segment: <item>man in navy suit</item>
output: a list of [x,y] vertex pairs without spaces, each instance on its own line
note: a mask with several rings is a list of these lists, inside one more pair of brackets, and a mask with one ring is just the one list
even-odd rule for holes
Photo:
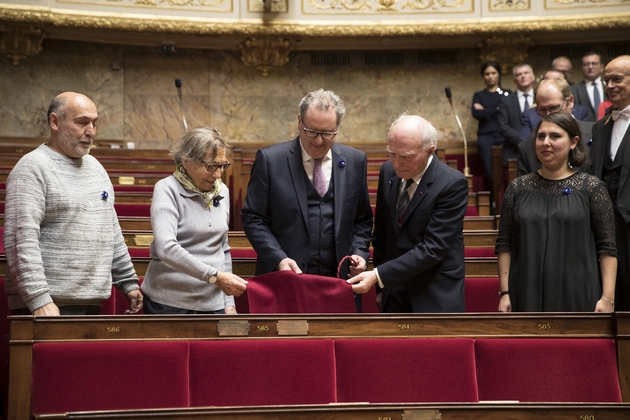
[[437,145],[437,132],[431,124],[419,116],[403,115],[392,124],[388,134],[388,148],[391,161],[384,163],[380,171],[373,239],[375,270],[361,273],[349,280],[355,293],[366,293],[377,283],[382,290],[382,295],[377,295],[377,302],[381,298],[382,311],[388,313],[465,312],[464,289],[465,266],[464,261],[463,222],[468,200],[468,183],[462,173],[439,161],[434,153]]
[[614,58],[605,68],[604,75],[608,97],[615,107],[611,114],[599,120],[592,128],[593,140],[591,147],[591,157],[593,174],[606,182],[610,196],[613,202],[615,217],[616,238],[618,253],[618,261],[615,300],[615,311],[630,311],[630,54]]
[[521,136],[524,140],[518,144],[518,156],[517,160],[518,164],[517,174],[520,176],[540,169],[541,165],[535,153],[535,132],[543,116],[551,113],[560,111],[571,112],[576,119],[580,128],[582,136],[582,140],[589,146],[591,142],[591,132],[592,122],[583,121],[579,120],[586,117],[585,112],[582,112],[579,118],[575,108],[574,99],[569,84],[563,79],[545,79],[540,83],[536,92],[536,107],[526,111],[523,115],[523,127],[521,131]]
[[584,80],[571,86],[571,89],[575,98],[575,103],[587,107],[588,116],[587,121],[595,122],[597,119],[599,104],[605,100],[605,87],[601,78],[603,67],[600,53],[590,52],[582,57],[582,69],[584,76]]
[[499,114],[497,118],[499,126],[499,130],[505,139],[503,147],[503,154],[504,158],[503,165],[506,166],[508,159],[517,157],[517,146],[520,140],[519,136],[522,124],[522,113],[533,105],[534,101],[533,88],[532,88],[535,78],[532,68],[527,64],[518,64],[513,69],[513,77],[518,89],[506,97],[502,97],[499,109]]
[[364,152],[334,142],[345,109],[343,102],[333,92],[320,89],[306,95],[302,100],[297,118],[299,134],[294,140],[274,145],[258,150],[252,169],[243,208],[241,212],[244,231],[257,254],[256,276],[278,270],[287,270],[336,277],[339,262],[346,256],[352,256],[349,269],[345,269],[344,276],[357,274],[365,270],[369,256],[369,245],[373,218],[367,185],[367,159]]

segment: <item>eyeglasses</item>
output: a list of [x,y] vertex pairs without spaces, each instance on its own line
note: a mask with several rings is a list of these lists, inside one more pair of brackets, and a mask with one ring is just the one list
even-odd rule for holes
[[615,76],[605,77],[604,79],[604,83],[608,86],[612,84],[617,85],[622,83],[627,76],[621,75],[617,75]]
[[541,117],[545,117],[546,115],[560,111],[566,102],[566,100],[564,100],[561,104],[557,105],[554,105],[547,108],[542,108],[538,106],[537,105],[536,110],[537,114],[541,116]]
[[337,132],[330,132],[320,131],[309,129],[303,127],[306,137],[314,139],[315,137],[316,139],[318,135],[322,135],[321,136],[324,141],[331,141],[337,134]]
[[211,173],[215,172],[217,169],[221,169],[223,171],[227,170],[231,163],[229,162],[224,163],[220,164],[216,163],[208,163],[203,160],[199,162],[202,163],[205,167],[208,172]]

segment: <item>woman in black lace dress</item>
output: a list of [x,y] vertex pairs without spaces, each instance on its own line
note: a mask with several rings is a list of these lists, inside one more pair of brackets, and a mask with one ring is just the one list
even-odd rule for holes
[[573,169],[586,163],[587,155],[577,122],[568,112],[555,112],[544,117],[537,130],[536,155],[542,164],[542,169],[515,179],[507,188],[502,206],[500,227],[495,250],[498,256],[499,277],[501,294],[499,310],[503,312],[520,311],[578,312],[584,311],[610,312],[614,310],[614,295],[617,260],[612,203],[603,182],[594,176]]

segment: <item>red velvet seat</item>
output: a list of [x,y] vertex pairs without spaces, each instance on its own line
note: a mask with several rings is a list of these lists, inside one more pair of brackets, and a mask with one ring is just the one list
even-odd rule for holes
[[465,247],[465,258],[496,258],[494,251],[494,247]]
[[147,203],[115,203],[114,206],[118,217],[125,216],[135,216],[150,217],[150,210],[151,204]]
[[473,345],[473,340],[466,338],[400,338],[384,339],[335,339],[335,346],[337,377],[337,402],[401,403],[422,402],[478,402]]
[[498,278],[482,278],[466,277],[465,280],[465,304],[466,312],[498,312],[499,300],[499,282]]
[[187,407],[189,403],[189,343],[185,341],[165,341],[161,342],[80,342],[58,343],[37,343],[33,345],[32,400],[32,413],[126,409],[137,409],[179,407]]
[[475,339],[475,349],[479,394],[480,400],[508,400],[526,402],[621,402],[615,343],[613,339],[564,339],[542,338],[540,339]]
[[100,307],[100,311],[101,315],[116,315],[116,291],[115,287],[111,287],[111,293],[110,297],[102,302]]
[[190,403],[191,407],[202,406],[274,405],[295,404],[325,404],[335,402],[335,389],[334,350],[333,341],[329,339],[315,340],[305,340],[263,340],[191,341],[190,346],[190,361],[192,368],[190,374]]

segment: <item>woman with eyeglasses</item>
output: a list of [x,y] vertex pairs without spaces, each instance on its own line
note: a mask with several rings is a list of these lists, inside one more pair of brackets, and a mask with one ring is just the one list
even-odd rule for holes
[[517,178],[510,183],[505,193],[501,210],[501,221],[496,242],[500,289],[499,311],[556,312],[613,312],[614,308],[617,255],[613,206],[604,181],[575,168],[588,162],[588,154],[576,119],[569,112],[559,111],[544,116],[536,131],[535,150],[537,158],[542,165],[540,169]]
[[221,176],[230,164],[227,158],[229,147],[215,128],[199,127],[190,130],[172,146],[171,151],[176,167],[174,174],[156,183],[151,206],[151,219],[154,239],[150,247],[151,259],[141,288],[144,295],[144,312],[150,314],[236,314],[234,296],[240,296],[246,289],[247,282],[232,273],[232,262],[228,244],[229,190],[221,181]]

